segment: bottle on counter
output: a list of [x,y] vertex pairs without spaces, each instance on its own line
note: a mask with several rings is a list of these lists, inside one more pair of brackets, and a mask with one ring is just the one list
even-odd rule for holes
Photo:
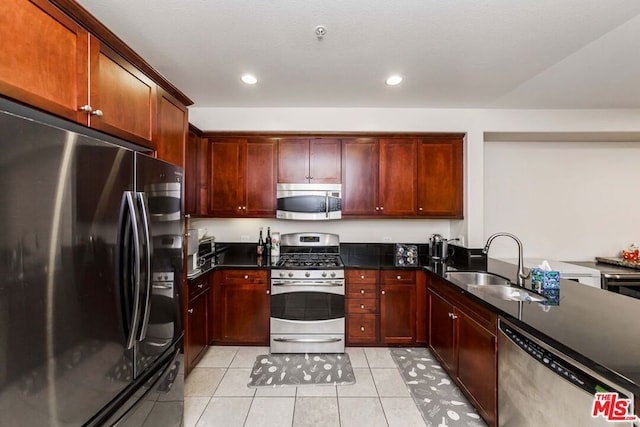
[[262,267],[263,263],[263,255],[265,246],[263,238],[263,231],[262,227],[260,227],[259,232],[259,238],[257,246],[257,265]]
[[270,227],[268,227],[267,230],[267,234],[266,238],[264,252],[265,261],[266,266],[271,265],[271,259],[272,245]]

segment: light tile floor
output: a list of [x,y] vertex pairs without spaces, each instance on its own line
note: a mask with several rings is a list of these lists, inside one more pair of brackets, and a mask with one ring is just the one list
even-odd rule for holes
[[269,352],[269,347],[232,347],[212,346],[186,379],[184,427],[242,426],[249,427],[307,427],[323,427],[426,426],[387,348],[346,348],[356,376],[356,385],[264,388],[251,388],[247,386],[250,378],[250,371],[257,356]]

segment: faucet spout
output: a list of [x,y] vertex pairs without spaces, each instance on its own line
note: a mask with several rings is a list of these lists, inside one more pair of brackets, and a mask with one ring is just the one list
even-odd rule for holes
[[498,237],[503,236],[512,238],[517,243],[518,247],[518,267],[517,285],[523,287],[525,286],[525,280],[530,276],[530,272],[524,274],[523,250],[523,246],[521,241],[514,235],[510,233],[503,232],[499,232],[490,236],[487,241],[483,249],[484,255],[488,254],[490,246],[493,240]]

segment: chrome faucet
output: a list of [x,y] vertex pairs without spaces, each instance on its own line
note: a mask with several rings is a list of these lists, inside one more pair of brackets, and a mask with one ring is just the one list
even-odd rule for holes
[[518,272],[517,285],[521,287],[525,287],[525,279],[529,278],[530,272],[526,274],[524,273],[523,258],[523,246],[521,241],[514,235],[509,233],[503,232],[499,232],[490,236],[487,241],[482,251],[485,255],[488,254],[489,248],[492,242],[496,237],[503,236],[509,237],[515,240],[518,246]]

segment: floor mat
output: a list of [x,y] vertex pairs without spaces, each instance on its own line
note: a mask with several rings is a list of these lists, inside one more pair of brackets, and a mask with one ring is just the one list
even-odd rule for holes
[[425,421],[428,426],[449,426],[486,427],[487,425],[474,408],[450,378],[435,358],[427,348],[391,348],[390,352],[394,361],[398,367],[405,382],[409,388],[411,394]]
[[304,385],[346,385],[355,383],[355,378],[348,354],[267,354],[257,356],[252,369],[249,387],[259,387],[264,386],[273,387],[291,385],[295,386]]

